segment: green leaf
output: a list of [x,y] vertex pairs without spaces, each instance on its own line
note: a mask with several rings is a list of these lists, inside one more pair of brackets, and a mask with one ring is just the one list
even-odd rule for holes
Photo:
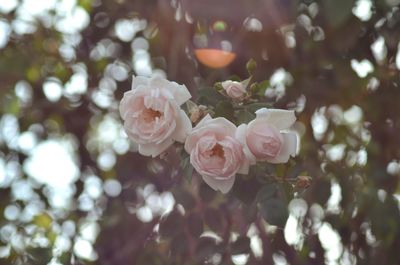
[[229,120],[232,121],[235,119],[234,116],[234,109],[231,102],[227,101],[221,101],[216,105],[215,112],[216,117],[224,117]]
[[258,182],[253,178],[247,179],[241,178],[243,177],[238,177],[235,182],[235,184],[233,187],[233,194],[240,200],[244,203],[246,204],[250,204],[255,200],[257,193],[261,187],[260,186]]
[[44,229],[49,229],[51,226],[53,221],[51,217],[46,213],[42,213],[34,217],[34,223],[39,227],[46,228]]
[[354,5],[354,0],[324,0],[323,3],[324,12],[328,21],[330,25],[334,27],[338,27],[344,24],[352,15],[352,9]]
[[258,103],[253,103],[246,105],[246,107],[250,112],[254,113],[258,110],[262,108],[271,108],[272,106],[272,104],[271,103],[263,102],[256,102]]
[[260,202],[259,201],[259,206],[260,212],[263,217],[270,225],[274,225],[279,227],[282,228],[285,226],[288,216],[288,211],[286,203],[281,199],[277,198],[269,198],[271,199],[264,200]]
[[276,183],[271,183],[262,187],[257,194],[257,201],[259,202],[268,200],[272,198],[276,197],[278,191],[278,187]]
[[235,116],[237,120],[237,124],[239,125],[244,123],[245,124],[246,124],[255,118],[256,116],[255,114],[251,112],[246,109],[241,110],[237,111],[236,110]]
[[228,80],[237,81],[237,82],[241,82],[242,80],[239,76],[235,75],[230,75],[232,76],[229,76]]
[[266,91],[270,86],[270,84],[269,80],[266,80],[258,84],[257,89],[258,90],[253,92],[256,92],[254,93],[260,96],[264,96]]
[[184,178],[191,182],[193,174],[193,171],[194,169],[190,162],[190,156],[185,156],[181,161],[180,165],[182,169],[182,173]]
[[203,88],[198,91],[199,99],[199,104],[208,105],[212,105],[214,106],[219,102],[225,99],[217,90],[212,87],[205,87],[207,88]]

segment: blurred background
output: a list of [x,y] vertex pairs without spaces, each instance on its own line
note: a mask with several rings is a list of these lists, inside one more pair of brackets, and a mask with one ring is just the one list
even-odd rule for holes
[[[393,265],[400,264],[400,17],[400,0],[231,0],[0,0],[0,264],[102,264],[106,265],[151,264],[372,264]],[[296,129],[302,137],[300,154],[286,165],[267,168],[274,177],[266,180],[253,176],[238,179],[232,191],[227,196],[213,191],[194,175],[192,179],[185,178],[177,157],[150,159],[137,155],[137,147],[126,138],[118,111],[118,104],[124,92],[130,89],[132,75],[159,75],[186,85],[195,98],[211,99],[204,91],[232,75],[247,79],[246,62],[252,58],[258,63],[253,78],[265,87],[265,101],[273,101],[276,108],[294,109],[298,118]]]

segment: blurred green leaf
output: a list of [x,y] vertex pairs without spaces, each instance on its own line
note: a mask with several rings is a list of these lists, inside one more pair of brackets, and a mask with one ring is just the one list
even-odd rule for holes
[[53,221],[51,217],[46,213],[41,213],[43,214],[36,215],[33,222],[38,226],[43,228],[48,229],[51,227]]
[[231,102],[227,101],[221,101],[216,105],[215,109],[215,113],[216,117],[224,117],[229,120],[232,121],[234,120],[234,109]]
[[275,198],[271,198],[259,202],[259,206],[260,212],[262,216],[270,225],[274,225],[279,227],[282,228],[285,226],[288,216],[287,204],[281,199]]

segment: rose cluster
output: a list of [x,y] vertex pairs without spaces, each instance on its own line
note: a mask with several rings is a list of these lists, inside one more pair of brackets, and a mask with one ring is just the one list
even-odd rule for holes
[[[193,129],[190,119],[180,107],[192,97],[186,87],[159,77],[148,78],[144,77],[133,77],[132,89],[125,93],[120,104],[120,113],[124,123],[124,128],[129,138],[139,145],[139,154],[155,157],[161,154],[176,141],[184,144],[184,148],[190,156],[190,162],[206,183],[214,189],[226,193],[231,189],[234,183],[236,174],[248,174],[250,165],[254,165],[258,161],[266,161],[270,163],[286,163],[290,157],[296,155],[297,143],[296,133],[287,130],[292,126],[296,119],[294,111],[262,108],[256,111],[256,118],[248,123],[237,126],[227,119],[222,117],[212,118],[208,113]],[[234,99],[244,97],[246,90],[240,82],[226,81],[221,83],[227,95]]]

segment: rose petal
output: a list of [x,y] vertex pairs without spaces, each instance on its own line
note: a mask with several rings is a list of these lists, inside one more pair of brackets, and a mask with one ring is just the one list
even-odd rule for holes
[[290,156],[294,156],[296,155],[297,147],[297,136],[295,133],[291,132],[283,132],[281,134],[283,138],[283,144],[280,153],[274,158],[266,160],[271,163],[287,163],[290,157]]
[[173,140],[169,138],[165,141],[161,143],[157,144],[150,143],[148,144],[140,144],[139,147],[138,151],[141,155],[148,156],[156,157],[157,156],[163,152],[170,146],[173,144]]
[[246,159],[250,165],[254,165],[256,162],[256,157],[252,154],[247,145],[246,140],[246,131],[248,126],[245,124],[241,124],[237,129],[236,131],[235,138],[242,144],[243,148],[243,152],[246,158]]
[[206,132],[211,131],[215,134],[234,137],[236,129],[236,127],[233,123],[226,119],[222,117],[212,119],[211,116],[207,115],[197,124],[188,137],[185,143],[185,149],[189,154],[195,146],[200,136]]
[[246,175],[249,173],[250,162],[245,158],[244,158],[240,168],[239,169],[237,173],[241,174]]
[[119,105],[119,111],[121,116],[123,120],[125,120],[127,115],[130,104],[129,103],[133,98],[134,94],[133,91],[129,91],[125,92],[121,101]]
[[175,100],[179,106],[181,105],[191,98],[191,95],[186,86],[175,83],[177,82],[172,82],[157,76],[150,79],[150,87],[158,88],[160,89],[164,88],[168,90],[172,93]]
[[145,86],[145,88],[148,84],[149,80],[149,78],[141,76],[133,76],[132,79],[132,90],[134,90],[140,86]]
[[192,129],[192,125],[190,120],[189,118],[183,110],[180,110],[179,115],[179,119],[177,119],[177,126],[172,136],[173,139],[179,142],[185,142],[186,139],[188,134],[189,134]]
[[220,180],[213,178],[205,176],[202,176],[203,180],[212,188],[215,190],[219,190],[223,193],[226,194],[233,186],[235,180],[235,176],[232,176],[231,178],[224,180]]
[[279,130],[283,130],[288,128],[293,125],[293,124],[296,120],[296,118],[295,114],[293,110],[289,110],[273,109],[261,108],[263,109],[260,109],[255,112],[257,117],[257,118],[261,118],[272,125],[273,125]]

